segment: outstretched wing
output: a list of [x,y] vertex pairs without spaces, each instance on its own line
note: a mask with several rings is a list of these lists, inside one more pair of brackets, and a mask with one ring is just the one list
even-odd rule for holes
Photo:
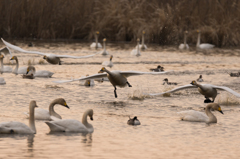
[[153,75],[157,75],[164,74],[168,72],[172,72],[171,71],[161,72],[146,72],[132,71],[120,71],[119,73],[123,76],[127,78],[127,77],[139,75],[147,75],[148,74]]
[[0,49],[0,53],[4,53],[4,55],[6,55],[10,54],[12,57],[11,51],[7,48],[9,47],[4,47]]
[[94,56],[101,53],[102,52],[99,52],[94,54],[83,56],[77,56],[63,55],[53,55],[60,58],[72,58],[76,59],[87,58]]
[[240,97],[240,94],[227,87],[223,86],[219,86],[211,85],[213,88],[226,91],[238,97]]
[[147,95],[153,96],[162,95],[166,93],[171,93],[185,89],[193,88],[197,88],[197,86],[189,84],[187,85],[181,86],[166,92],[159,93],[153,94],[149,94]]

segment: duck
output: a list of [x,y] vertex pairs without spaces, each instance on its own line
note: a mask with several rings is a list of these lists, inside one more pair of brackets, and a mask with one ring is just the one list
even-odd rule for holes
[[207,105],[205,109],[205,113],[203,112],[196,111],[194,110],[190,110],[178,112],[178,113],[181,117],[181,120],[185,121],[196,122],[204,122],[208,124],[211,123],[217,123],[217,119],[211,111],[211,110],[215,110],[223,114],[222,110],[219,104],[215,103],[211,103]]
[[198,35],[196,47],[198,48],[196,49],[206,49],[204,50],[209,49],[211,49],[215,47],[215,45],[207,43],[204,43],[200,44],[201,32],[200,30],[197,30]]
[[189,46],[186,41],[187,41],[187,37],[188,31],[185,31],[184,34],[184,43],[179,45],[179,49],[181,50],[185,49],[189,49]]
[[12,121],[8,122],[4,122],[0,123],[0,134],[36,134],[35,120],[34,117],[34,110],[37,106],[38,107],[35,100],[32,100],[29,105],[29,110],[30,114],[29,121],[29,126],[28,126],[25,124],[20,122]]
[[99,31],[96,31],[94,35],[95,37],[95,42],[93,42],[90,46],[90,48],[94,48],[99,49],[97,48],[102,48],[102,45],[99,43],[98,42]]
[[140,40],[138,37],[137,41],[137,45],[136,49],[133,49],[130,54],[134,56],[141,56],[141,53],[139,49],[140,48],[139,45]]
[[201,74],[197,80],[199,82],[203,82],[202,76]]
[[[145,31],[142,31],[142,44],[139,45],[139,48],[143,51],[147,49],[147,47],[144,42]],[[137,44],[136,48],[136,50],[138,46]]]
[[[169,91],[155,94],[147,94],[151,96],[162,95],[166,93],[171,93],[182,90],[192,88],[198,88],[199,93],[201,93],[206,99],[205,98],[204,103],[213,103],[217,95],[217,90],[227,91],[228,92],[236,96],[236,97],[240,97],[240,94],[227,87],[223,86],[217,86],[209,84],[198,84],[195,80],[190,83],[190,84],[178,87]],[[212,102],[210,99],[208,98],[212,98]]]
[[104,38],[103,41],[103,52],[102,50],[101,55],[108,55],[109,54],[106,50],[106,38]]
[[6,83],[4,79],[5,78],[0,77],[0,85],[5,85]]
[[76,81],[83,80],[95,79],[99,79],[107,77],[114,88],[114,94],[116,99],[117,97],[117,95],[116,90],[117,90],[116,86],[121,87],[121,88],[126,86],[131,87],[132,87],[128,81],[127,78],[131,76],[142,75],[147,74],[154,75],[158,75],[168,73],[166,72],[147,72],[129,71],[110,71],[108,70],[104,67],[102,67],[98,74],[96,74],[86,77],[76,79],[66,80],[56,81],[52,81],[55,83],[64,83]]
[[168,78],[166,78],[162,81],[164,81],[163,86],[166,82],[167,85],[177,85],[179,83],[172,82],[168,82]]
[[139,120],[138,121],[137,116],[135,116],[135,117],[131,119],[129,116],[129,120],[127,122],[128,125],[140,125],[141,124]]
[[[55,112],[54,107],[54,106],[58,104],[63,106],[69,109],[70,109],[66,102],[64,98],[59,98],[55,99],[51,102],[49,106],[49,110],[44,109],[40,108],[36,108],[35,111],[34,116],[35,120],[59,120],[63,118],[59,115],[59,114]],[[29,118],[29,113],[25,112],[24,114]]]
[[159,65],[158,64],[157,68],[151,68],[150,71],[157,72],[163,72],[164,71],[164,67],[162,67]]
[[82,123],[77,120],[71,119],[65,119],[53,121],[49,121],[45,122],[49,127],[51,132],[71,132],[78,133],[76,132],[85,133],[92,133],[94,130],[93,126],[89,123],[88,124],[87,117],[89,116],[91,121],[92,119],[93,121],[93,109],[87,109],[84,113],[82,119]]
[[27,70],[27,67],[20,67],[19,69],[19,62],[17,56],[12,56],[10,60],[15,60],[16,61],[16,65],[15,69],[12,70],[12,73],[16,75],[21,74],[26,74]]
[[229,73],[230,77],[239,77],[240,75],[239,71],[238,73]]
[[32,72],[34,76],[35,77],[50,78],[51,78],[54,73],[49,71],[43,70],[36,71],[35,67],[33,66],[28,66],[27,69],[26,75],[27,74],[30,72]]
[[3,63],[4,54],[0,54],[0,58],[1,66],[0,71],[1,75],[3,73],[11,73],[12,72],[12,68],[8,66],[4,66]]
[[36,51],[28,51],[23,49],[19,47],[14,45],[7,42],[2,38],[1,39],[6,46],[11,49],[24,53],[35,54],[41,55],[43,56],[43,60],[44,58],[48,63],[53,64],[57,64],[61,65],[62,64],[60,59],[63,58],[70,58],[79,59],[92,57],[98,54],[100,53],[98,53],[94,54],[85,56],[76,56],[64,55],[60,55],[45,53],[40,52]]
[[106,67],[111,67],[109,68],[113,67],[113,61],[112,63],[113,54],[112,56],[111,54],[110,59],[109,61],[105,61],[101,64]]

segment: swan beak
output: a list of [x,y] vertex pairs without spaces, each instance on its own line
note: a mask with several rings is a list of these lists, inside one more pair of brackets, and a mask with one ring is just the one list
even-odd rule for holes
[[69,109],[70,109],[70,108],[67,104],[65,107]]
[[93,117],[90,117],[90,120],[93,120]]
[[223,114],[225,114],[221,111],[218,111]]
[[219,106],[218,111],[223,114],[224,114],[222,111],[220,107]]
[[26,74],[30,73],[29,72],[29,70],[27,70]]
[[190,84],[194,85],[194,84],[193,80]]
[[14,60],[14,56],[12,56],[10,60]]
[[38,107],[36,104],[35,107]]
[[43,59],[46,59],[46,56],[44,56]]

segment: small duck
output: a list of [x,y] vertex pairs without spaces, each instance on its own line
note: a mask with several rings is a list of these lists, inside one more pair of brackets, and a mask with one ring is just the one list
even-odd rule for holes
[[164,67],[162,67],[159,65],[158,64],[157,68],[151,68],[150,70],[154,72],[163,72],[164,71]]
[[238,73],[230,73],[228,74],[232,77],[239,77],[240,75],[239,71]]
[[167,85],[177,85],[179,83],[172,82],[168,82],[168,78],[166,78],[162,81],[164,81],[163,86],[166,82]]
[[202,76],[201,74],[197,80],[199,82],[203,82]]
[[139,120],[138,120],[136,115],[135,117],[131,119],[129,115],[129,119],[127,123],[129,125],[140,125],[141,124]]

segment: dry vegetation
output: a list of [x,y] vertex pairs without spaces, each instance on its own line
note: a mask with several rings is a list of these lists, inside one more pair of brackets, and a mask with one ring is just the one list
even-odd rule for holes
[[199,29],[202,31],[202,41],[212,43],[218,46],[236,46],[240,45],[239,22],[240,24],[240,5],[239,0],[73,0],[69,1],[63,0],[33,0],[35,1],[25,0],[18,1],[14,0],[1,0],[0,5],[1,22],[0,29],[0,36],[6,38],[17,38],[58,39],[62,38],[67,39],[93,39],[93,34],[96,30],[100,31],[100,38],[106,37],[113,41],[129,41],[136,40],[136,37],[140,37],[143,29],[147,34],[146,41],[150,43],[157,43],[162,45],[169,44],[174,44],[181,43],[183,38],[183,31],[188,29],[189,33],[188,43],[195,44],[197,35],[196,30]]

